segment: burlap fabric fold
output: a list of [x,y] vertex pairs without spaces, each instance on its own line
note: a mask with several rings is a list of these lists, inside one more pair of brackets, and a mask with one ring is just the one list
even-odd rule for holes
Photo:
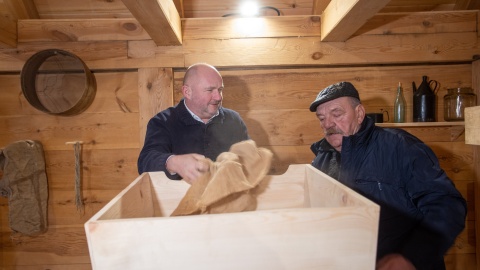
[[9,223],[10,227],[13,231],[22,233],[28,235],[35,235],[43,233],[47,230],[47,212],[48,188],[43,147],[40,142],[30,140],[16,141],[0,150],[0,171],[3,176],[0,182],[0,195],[8,198],[9,208]]
[[230,150],[219,155],[216,162],[206,159],[209,166],[209,171],[204,174],[200,179],[192,184],[171,216],[175,216],[201,214],[226,213],[254,210],[256,203],[256,195],[254,190],[261,182],[269,171],[273,154],[270,150],[263,148],[257,148],[255,142],[251,140],[240,142],[231,146]]

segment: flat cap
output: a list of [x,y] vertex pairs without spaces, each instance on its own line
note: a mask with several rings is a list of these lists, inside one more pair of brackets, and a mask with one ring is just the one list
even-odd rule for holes
[[338,83],[331,85],[320,91],[315,100],[311,103],[310,108],[310,112],[315,112],[319,105],[332,100],[342,97],[353,97],[360,100],[358,92],[353,85],[349,82],[338,82]]

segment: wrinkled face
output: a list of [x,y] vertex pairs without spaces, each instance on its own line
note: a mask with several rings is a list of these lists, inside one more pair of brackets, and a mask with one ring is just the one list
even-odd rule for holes
[[182,88],[186,103],[189,109],[198,116],[205,122],[206,122],[217,113],[222,104],[223,96],[223,79],[215,70],[205,66],[200,66],[191,77],[187,83]]
[[316,111],[316,115],[325,134],[325,139],[339,152],[341,152],[342,142],[343,137],[355,134],[360,128],[360,126],[365,116],[365,110],[362,104],[357,104],[359,105],[354,104],[350,97],[341,97],[336,99],[326,102],[318,106]]

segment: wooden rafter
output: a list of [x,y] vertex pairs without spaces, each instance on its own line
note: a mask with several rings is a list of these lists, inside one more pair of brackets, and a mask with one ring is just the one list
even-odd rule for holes
[[174,45],[182,45],[181,24],[181,19],[173,0],[144,0],[140,1],[136,0],[122,0],[125,5],[130,11],[132,14],[142,26],[157,46]]
[[368,21],[372,17],[380,10],[391,1],[389,0],[332,0],[322,14],[321,23],[321,40],[324,41],[341,42],[345,41]]
[[10,48],[17,46],[17,21],[20,19],[38,19],[39,17],[38,13],[33,0],[5,0],[0,3],[0,46]]

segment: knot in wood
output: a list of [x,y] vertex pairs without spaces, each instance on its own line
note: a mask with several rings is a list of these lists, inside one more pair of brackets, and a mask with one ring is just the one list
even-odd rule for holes
[[428,21],[423,21],[422,23],[424,27],[430,27],[431,25],[432,24]]
[[312,22],[320,22],[320,16],[311,16],[310,19]]
[[320,52],[315,52],[314,54],[313,52],[312,59],[317,60],[321,59],[323,56],[324,55]]
[[125,23],[124,25],[123,23],[123,28],[128,31],[135,31],[137,29],[137,25],[134,23]]

